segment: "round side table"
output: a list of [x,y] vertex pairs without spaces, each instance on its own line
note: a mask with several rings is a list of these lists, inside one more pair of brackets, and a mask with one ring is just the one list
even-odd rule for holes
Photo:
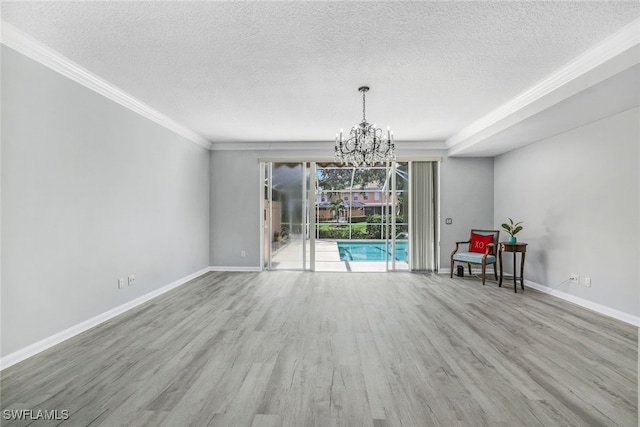
[[503,269],[502,252],[513,252],[513,268],[514,290],[517,294],[517,288],[516,255],[517,253],[521,253],[520,273],[519,277],[520,281],[521,289],[524,290],[523,277],[525,258],[527,243],[519,242],[514,243],[504,242],[500,242],[498,254],[499,254],[500,270],[500,274],[499,287],[502,287],[503,275]]

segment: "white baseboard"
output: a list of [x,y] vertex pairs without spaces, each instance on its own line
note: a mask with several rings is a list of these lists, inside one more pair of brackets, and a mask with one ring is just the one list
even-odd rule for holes
[[[640,327],[640,317],[636,316],[584,299],[559,290],[550,288],[546,286],[525,279],[525,287],[530,287],[539,291],[573,303],[582,307],[627,323]],[[438,274],[450,274],[450,268],[443,268],[438,271]],[[465,267],[465,273],[468,273],[467,269]]]
[[228,266],[211,266],[213,267],[209,267],[209,271],[213,271],[236,272],[258,272],[262,271],[262,268],[258,266],[254,267],[248,267]]
[[0,371],[24,360],[77,335],[148,301],[208,272],[213,270],[209,267],[184,277],[135,299],[128,302],[78,324],[5,356],[0,359]]
[[596,312],[616,319],[632,325],[640,327],[640,317],[611,308],[598,303],[581,298],[559,290],[550,288],[546,286],[533,282],[525,280],[525,287],[529,287],[548,294],[573,303]]
[[[46,338],[8,355],[0,359],[0,371],[20,362],[102,323],[144,303],[210,271],[259,272],[263,270],[259,267],[237,267],[211,266],[177,280],[171,283],[83,322]],[[640,317],[629,314],[555,289],[533,282],[525,280],[526,286],[573,303],[599,313],[636,326],[640,327]],[[438,274],[450,274],[450,268],[439,269]]]

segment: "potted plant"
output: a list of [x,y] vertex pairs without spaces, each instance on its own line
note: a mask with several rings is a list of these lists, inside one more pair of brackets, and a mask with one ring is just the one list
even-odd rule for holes
[[510,242],[508,243],[516,243],[518,239],[514,236],[524,228],[520,225],[524,222],[520,222],[514,223],[514,221],[510,218],[508,218],[509,222],[510,223],[503,223],[501,228],[505,229],[510,236],[508,241]]

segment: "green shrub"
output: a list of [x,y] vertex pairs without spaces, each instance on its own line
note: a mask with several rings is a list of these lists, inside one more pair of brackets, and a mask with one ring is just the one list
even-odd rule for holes
[[[386,237],[382,235],[383,228],[384,216],[376,214],[368,217],[367,220],[366,239],[380,239]],[[396,235],[401,232],[408,232],[408,224],[404,223],[405,221],[405,217],[401,215],[396,215]],[[391,221],[391,215],[387,215],[389,224]]]
[[382,216],[377,214],[367,217],[366,239],[380,239],[382,230]]
[[337,239],[346,240],[350,238],[349,229],[351,227],[351,239],[365,239],[366,235],[367,223],[358,223],[360,224],[346,225],[343,224],[339,225],[318,224],[318,234],[320,239]]
[[366,239],[367,237],[367,233],[365,228],[365,230],[359,229],[352,229],[352,233],[351,238],[354,239]]

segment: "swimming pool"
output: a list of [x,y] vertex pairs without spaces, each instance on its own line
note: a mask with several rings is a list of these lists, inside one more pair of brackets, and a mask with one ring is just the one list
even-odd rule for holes
[[[374,240],[370,241],[338,241],[337,244],[341,260],[352,261],[386,261],[388,255],[391,260],[392,247],[391,242],[388,243],[382,240]],[[396,241],[396,261],[407,261],[407,241]]]

